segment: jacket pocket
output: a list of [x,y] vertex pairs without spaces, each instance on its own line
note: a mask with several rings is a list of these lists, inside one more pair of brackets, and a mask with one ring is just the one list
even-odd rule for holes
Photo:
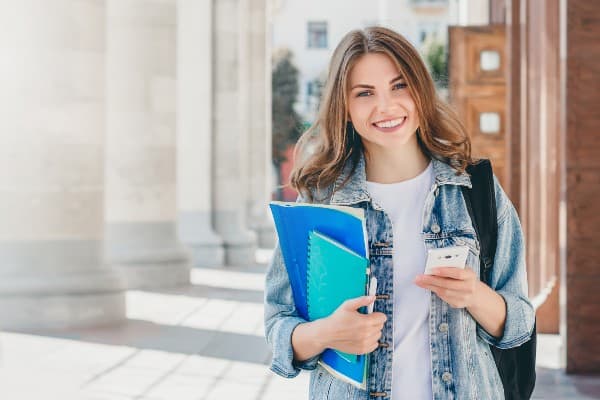
[[480,252],[479,243],[474,234],[472,235],[463,235],[451,237],[454,246],[467,246],[469,250],[469,253],[467,257],[466,264],[467,268],[471,268],[476,274],[479,278],[480,268]]

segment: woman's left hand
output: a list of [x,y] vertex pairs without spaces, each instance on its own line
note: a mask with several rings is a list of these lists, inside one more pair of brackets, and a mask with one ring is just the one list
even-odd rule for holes
[[453,308],[462,308],[469,307],[474,304],[480,281],[473,270],[469,268],[462,269],[451,267],[441,267],[433,270],[433,275],[427,275],[423,274],[416,277],[414,282],[420,287],[429,290],[433,292]]

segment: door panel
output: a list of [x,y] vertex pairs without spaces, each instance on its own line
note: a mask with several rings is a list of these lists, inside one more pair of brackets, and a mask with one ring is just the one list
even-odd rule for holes
[[506,122],[506,82],[505,25],[491,25],[480,27],[449,27],[449,49],[450,101],[461,117],[472,140],[472,153],[475,158],[490,158],[496,174],[504,188],[508,182],[507,149]]

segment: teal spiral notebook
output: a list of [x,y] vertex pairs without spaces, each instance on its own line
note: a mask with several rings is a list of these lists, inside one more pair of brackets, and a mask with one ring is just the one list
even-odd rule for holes
[[[345,300],[362,296],[366,293],[368,260],[340,243],[314,230],[309,233],[309,243],[307,269],[307,298],[309,319],[314,320],[326,317],[332,314]],[[346,360],[353,363],[357,361],[357,355],[345,353],[337,350],[333,350]]]

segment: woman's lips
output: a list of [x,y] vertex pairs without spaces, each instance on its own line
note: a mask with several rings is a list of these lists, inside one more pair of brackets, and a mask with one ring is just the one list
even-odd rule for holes
[[386,128],[377,126],[374,122],[372,125],[373,127],[378,130],[385,133],[390,133],[395,131],[399,129],[405,124],[408,117],[403,117],[401,123],[393,127]]

